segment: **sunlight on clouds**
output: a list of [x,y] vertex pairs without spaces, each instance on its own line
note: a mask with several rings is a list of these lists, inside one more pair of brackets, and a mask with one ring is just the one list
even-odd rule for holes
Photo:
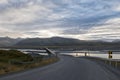
[[48,30],[42,29],[44,30],[37,30],[34,32],[27,32],[27,31],[23,33],[26,34],[24,37],[31,37],[29,38],[36,37],[44,38],[56,36],[60,35],[61,31],[60,29],[46,29]]
[[8,2],[8,0],[0,0],[0,4],[7,4]]
[[10,36],[8,37],[16,38],[20,36],[23,38],[27,38],[25,37],[30,38],[32,38],[35,37],[33,38],[37,37],[44,38],[56,36],[60,35],[60,34],[59,30],[39,30],[39,32],[17,32],[17,35],[15,31],[14,32],[10,32],[3,30],[5,31],[0,32],[0,36],[4,37],[5,36]]
[[58,28],[54,28],[54,29],[43,30],[39,30],[39,34],[40,36],[38,37],[48,37],[59,36],[61,34],[62,30]]
[[3,31],[5,32],[0,32],[0,36],[3,37],[10,36],[8,37],[14,38],[18,38],[20,36],[23,38],[27,37],[25,34],[21,33],[20,32],[16,34],[15,32],[11,32]]
[[[43,30],[39,32],[40,36],[38,37],[45,37],[43,36],[50,37],[58,35],[54,32],[47,30]],[[41,34],[42,34],[42,35],[41,36]]]

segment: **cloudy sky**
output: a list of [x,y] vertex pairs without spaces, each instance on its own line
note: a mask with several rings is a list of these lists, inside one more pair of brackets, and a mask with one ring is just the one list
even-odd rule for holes
[[14,38],[20,37],[24,38],[29,37],[40,37],[40,38],[57,36],[64,37],[70,37],[79,39],[84,40],[113,40],[120,39],[120,0],[0,0],[0,37],[8,36]]

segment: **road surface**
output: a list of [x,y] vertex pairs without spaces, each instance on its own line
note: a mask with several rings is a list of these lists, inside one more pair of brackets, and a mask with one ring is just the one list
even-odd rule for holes
[[[40,68],[33,69],[28,71],[23,72],[9,75],[5,76],[2,76],[0,79],[1,80],[120,80],[119,74],[120,73],[116,74],[113,72],[117,69],[112,69],[110,66],[109,69],[107,68],[103,65],[99,64],[94,61],[89,60],[85,58],[77,58],[66,56],[60,56],[61,60],[59,62],[52,64],[51,65]],[[111,72],[110,67],[112,70]]]

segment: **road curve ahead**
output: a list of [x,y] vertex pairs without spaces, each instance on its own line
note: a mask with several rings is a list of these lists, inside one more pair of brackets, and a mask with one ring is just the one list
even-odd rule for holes
[[120,77],[113,73],[113,71],[111,71],[108,69],[93,61],[83,58],[77,58],[65,56],[60,56],[61,60],[58,62],[45,67],[33,69],[31,70],[19,73],[13,74],[6,76],[1,77],[0,80],[120,80]]

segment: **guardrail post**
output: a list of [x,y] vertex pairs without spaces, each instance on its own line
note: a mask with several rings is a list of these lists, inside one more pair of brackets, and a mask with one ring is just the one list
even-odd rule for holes
[[108,58],[111,59],[112,59],[112,51],[108,51]]
[[116,60],[115,64],[116,69],[117,68],[118,62]]
[[85,56],[87,56],[87,53],[85,51]]
[[76,53],[76,57],[78,57],[78,53]]
[[105,60],[105,64],[107,64],[107,60]]
[[90,53],[88,53],[89,55],[90,57]]
[[111,61],[109,59],[109,65],[111,65]]

